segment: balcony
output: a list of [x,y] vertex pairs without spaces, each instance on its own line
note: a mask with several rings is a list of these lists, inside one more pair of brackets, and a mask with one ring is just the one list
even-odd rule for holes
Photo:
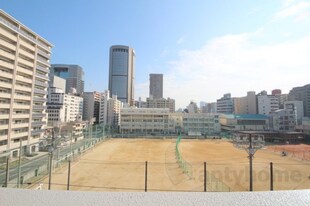
[[36,122],[32,122],[31,125],[32,127],[37,126],[46,125],[46,121],[34,121]]
[[40,86],[48,88],[46,87],[48,87],[48,83],[40,82],[42,81],[35,80],[35,85],[39,85]]
[[10,63],[6,61],[0,60],[0,66],[2,66],[6,68],[11,69],[13,70],[14,68],[14,64],[12,63]]
[[0,39],[0,44],[4,46],[9,49],[14,50],[12,51],[16,51],[16,46],[13,42],[13,44],[6,41],[2,39]]
[[29,118],[30,116],[30,114],[19,113],[17,114],[13,114],[13,119],[18,119],[25,118]]
[[[1,27],[0,28],[0,33],[5,36],[12,40],[12,41],[17,42],[17,36],[9,32]],[[0,20],[1,22],[1,18]]]
[[19,57],[18,59],[18,63],[19,62],[32,68],[34,67],[34,63],[26,60]]
[[12,126],[13,129],[20,128],[28,127],[29,125],[29,123],[19,123],[17,124],[13,123]]
[[48,76],[37,73],[34,75],[37,75],[35,76],[45,80],[49,81],[49,77]]
[[10,103],[1,103],[0,101],[0,108],[5,109],[10,108]]
[[15,94],[14,98],[17,99],[21,100],[25,100],[30,101],[31,100],[31,96],[21,95]]
[[13,61],[15,60],[15,54],[10,53],[5,51],[1,49],[0,50],[0,55],[4,57]]
[[0,91],[0,95],[2,98],[6,98],[10,99],[11,97],[11,93],[1,92]]
[[37,55],[37,60],[45,65],[50,66],[50,64],[48,60],[42,57],[38,56]]
[[44,132],[44,129],[39,129],[31,131],[31,136],[36,135],[38,135]]
[[36,110],[43,110],[47,108],[47,106],[39,105],[33,105],[33,109]]
[[6,124],[1,124],[0,127],[1,130],[6,129],[8,129],[8,123]]
[[49,69],[39,65],[37,65],[36,69],[41,71],[44,72],[48,73],[51,71]]
[[32,84],[32,79],[27,78],[19,75],[17,75],[16,78],[16,80],[20,80],[19,81],[28,83]]
[[30,109],[30,105],[20,104],[14,103],[13,107],[16,109]]
[[44,90],[38,89],[35,88],[34,91],[34,93],[46,95],[48,94],[48,92]]
[[0,80],[0,87],[8,88],[11,89],[12,87],[12,83],[3,81]]
[[48,60],[50,57],[50,55],[49,54],[45,52],[40,50],[41,49],[38,49],[38,53],[43,56],[47,58]]
[[33,45],[22,39],[20,39],[20,44],[25,47],[33,51],[34,52],[35,51],[35,47]]
[[13,133],[15,132],[11,133],[12,134],[11,138],[18,138],[28,136],[28,131],[26,132],[21,132]]
[[33,54],[21,49],[19,49],[19,53],[33,60],[34,60],[35,57],[34,54]]
[[25,74],[33,76],[32,75],[34,74],[33,71],[32,71],[28,69],[22,68],[24,67],[17,66],[17,71],[21,72]]
[[33,97],[33,100],[37,102],[47,102],[47,98],[41,97]]
[[32,118],[42,118],[47,116],[47,114],[45,113],[33,113],[32,116]]
[[30,87],[18,85],[15,85],[15,89],[16,89],[21,91],[32,92],[32,88]]
[[9,114],[1,114],[0,112],[0,119],[8,119],[9,118]]

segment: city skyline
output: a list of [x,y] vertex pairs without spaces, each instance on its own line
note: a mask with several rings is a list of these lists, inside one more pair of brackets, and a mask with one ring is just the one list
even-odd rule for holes
[[[161,73],[165,76],[164,81],[164,96],[176,99],[176,108],[183,107],[189,104],[191,100],[213,102],[224,94],[229,92],[235,97],[243,96],[247,91],[257,91],[266,90],[269,94],[272,89],[280,88],[285,94],[294,87],[305,85],[309,83],[306,73],[310,65],[308,59],[310,40],[309,14],[310,3],[306,1],[278,0],[265,4],[261,1],[252,2],[234,1],[215,2],[199,1],[180,3],[173,1],[162,3],[154,1],[129,3],[123,2],[108,2],[95,1],[90,4],[83,4],[79,1],[71,2],[60,2],[54,1],[43,5],[34,0],[29,2],[2,2],[2,9],[43,37],[50,40],[55,45],[51,60],[51,64],[79,64],[85,69],[85,91],[103,91],[108,88],[109,46],[121,44],[127,45],[135,49],[137,55],[136,60],[135,99],[141,97],[145,99],[148,95],[149,73]],[[32,11],[46,9],[47,7],[58,12],[37,13]],[[89,32],[95,27],[95,32]]]

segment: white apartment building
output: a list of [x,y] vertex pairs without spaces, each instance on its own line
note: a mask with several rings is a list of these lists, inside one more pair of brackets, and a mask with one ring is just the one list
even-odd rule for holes
[[190,136],[195,135],[195,136],[208,135],[212,135],[219,134],[221,131],[221,127],[219,121],[219,116],[218,114],[198,113],[184,113],[183,116],[183,126],[184,132]]
[[258,114],[268,115],[275,111],[279,109],[279,101],[278,97],[273,95],[269,95],[263,94],[264,95],[259,95],[257,96]]
[[4,152],[9,155],[16,157],[19,153],[20,142],[22,141],[22,152],[30,153],[38,151],[39,139],[42,138],[46,127],[46,98],[49,78],[48,78],[50,63],[50,59],[52,44],[38,35],[9,15],[0,9],[0,153]]
[[174,128],[172,123],[169,119],[169,108],[122,108],[121,111],[120,128],[120,132],[124,134],[142,134],[149,135],[160,134],[164,134],[175,133]]
[[196,102],[191,101],[190,103],[186,108],[189,114],[190,113],[199,113],[200,111],[198,107]]
[[296,125],[300,125],[302,124],[302,120],[304,116],[304,112],[303,101],[288,101],[284,102],[284,109],[290,109],[294,111],[295,121],[298,124]]
[[83,98],[79,96],[77,96],[70,94],[66,94],[60,89],[53,87],[49,89],[49,93],[47,110],[48,116],[48,122],[50,125],[54,125],[55,123],[64,122],[82,121],[83,109]]
[[279,110],[272,112],[271,116],[272,120],[272,124],[273,130],[278,131],[293,131],[295,130],[296,122],[295,113],[293,109],[279,109]]
[[112,127],[116,128],[119,126],[120,122],[120,111],[123,106],[123,103],[119,100],[118,100],[116,95],[112,95],[112,98],[110,98],[109,92],[108,90],[101,94],[100,105],[99,123],[104,125],[108,127]]

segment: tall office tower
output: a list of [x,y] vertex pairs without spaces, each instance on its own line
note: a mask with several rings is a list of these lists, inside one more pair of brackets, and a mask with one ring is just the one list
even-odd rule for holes
[[156,99],[163,98],[163,74],[150,74],[150,80],[149,93],[149,97],[153,97],[153,99]]
[[134,82],[135,60],[135,53],[133,49],[127,46],[123,46],[117,45],[115,46],[111,46],[110,50],[109,69],[109,85],[110,97],[116,95],[119,100],[125,103],[132,105],[134,104]]
[[[10,156],[17,157],[19,153],[31,153],[38,150],[39,143],[39,139],[43,137],[43,134],[46,127],[46,98],[49,78],[48,77],[52,44],[38,35],[6,13],[0,9],[0,153],[5,152]],[[22,144],[22,151],[19,151],[20,143]]]
[[52,64],[51,67],[50,79],[52,79],[54,75],[65,79],[66,81],[66,88],[65,93],[70,93],[70,90],[71,92],[73,88],[77,90],[76,91],[78,95],[82,95],[84,91],[84,73],[83,68],[78,65],[57,64],[56,64]]
[[306,117],[310,117],[310,84],[305,85],[300,87],[295,87],[289,92],[288,99],[290,101],[303,101],[304,112],[304,116]]
[[93,118],[95,118],[95,122],[92,123],[97,124],[99,123],[100,103],[100,93],[95,91],[93,92],[84,92],[83,97],[83,120],[90,121],[92,121]]

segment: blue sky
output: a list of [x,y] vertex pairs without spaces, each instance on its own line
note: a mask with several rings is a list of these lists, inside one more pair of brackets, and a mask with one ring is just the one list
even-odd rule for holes
[[1,0],[0,7],[15,18],[49,41],[55,46],[53,51],[51,63],[77,64],[83,67],[85,72],[85,91],[104,91],[108,86],[108,69],[109,47],[116,44],[123,44],[135,48],[136,58],[135,99],[148,97],[149,73],[164,73],[164,97],[170,97],[176,99],[176,108],[185,107],[191,100],[212,102],[229,92],[235,97],[245,96],[247,91],[252,91],[271,90],[277,88],[282,89],[283,93],[288,93],[292,87],[310,83],[309,75],[310,63],[310,1],[294,0],[258,0],[254,1],[238,0],[222,0],[218,1],[202,0],[183,1],[179,0],[91,0],[87,1],[79,0],[31,0],[23,1]]

